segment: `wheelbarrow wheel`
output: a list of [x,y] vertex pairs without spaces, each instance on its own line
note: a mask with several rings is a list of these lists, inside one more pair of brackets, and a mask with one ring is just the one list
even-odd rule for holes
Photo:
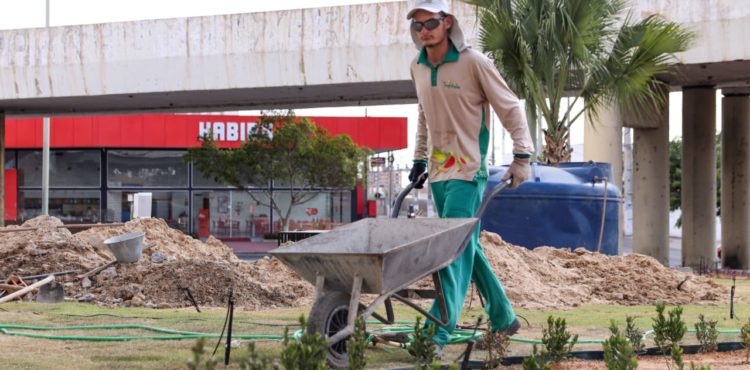
[[[309,316],[307,332],[311,334],[317,332],[327,336],[331,337],[346,327],[349,310],[350,295],[342,292],[326,292],[314,303]],[[333,368],[340,369],[348,367],[347,341],[351,337],[347,337],[336,343],[329,343],[327,359],[328,364]]]

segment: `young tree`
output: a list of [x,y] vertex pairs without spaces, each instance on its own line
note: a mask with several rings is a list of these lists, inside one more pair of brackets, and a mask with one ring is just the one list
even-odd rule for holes
[[[287,230],[289,217],[293,208],[298,205],[306,203],[317,195],[313,188],[350,189],[355,186],[362,161],[366,158],[369,150],[358,147],[348,135],[332,136],[324,129],[305,118],[299,118],[290,110],[286,112],[274,112],[262,115],[257,123],[248,134],[247,140],[237,149],[219,149],[211,134],[201,137],[202,147],[189,149],[184,159],[193,162],[196,168],[206,176],[243,190],[252,185],[264,189],[268,196],[264,199],[255,196],[253,192],[249,192],[252,199],[262,205],[271,207],[280,218],[282,230]],[[290,199],[288,207],[282,207],[277,199],[273,197],[270,185],[272,181],[290,188]]]
[[[657,78],[669,72],[675,53],[686,50],[693,35],[678,24],[666,21],[657,15],[651,15],[636,23],[632,22],[630,13],[625,14],[626,0],[463,0],[477,7],[480,28],[479,41],[484,51],[488,53],[513,89],[525,100],[529,123],[534,134],[539,113],[545,122],[543,160],[549,163],[570,162],[572,148],[568,145],[569,128],[584,112],[592,119],[602,107],[615,104],[624,112],[639,118],[647,117],[651,113],[660,111],[666,101],[666,84]],[[563,105],[561,99],[566,96],[572,98],[574,103]],[[583,98],[583,110],[575,112],[576,103]]]

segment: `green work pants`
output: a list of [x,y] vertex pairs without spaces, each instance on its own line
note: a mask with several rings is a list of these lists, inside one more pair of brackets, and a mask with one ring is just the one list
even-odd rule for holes
[[[502,330],[508,327],[515,318],[515,314],[501,284],[492,269],[484,254],[479,242],[480,225],[478,223],[470,241],[461,255],[448,266],[439,271],[448,314],[448,327],[436,326],[436,333],[433,339],[436,344],[442,347],[448,342],[450,334],[455,328],[463,307],[466,295],[471,281],[473,280],[485,301],[485,308],[491,324],[491,330]],[[436,210],[441,218],[474,218],[480,204],[487,182],[486,178],[475,178],[475,181],[451,180],[438,182],[430,184]],[[436,317],[441,318],[438,302],[434,302],[429,312]],[[426,325],[432,324],[428,319]]]

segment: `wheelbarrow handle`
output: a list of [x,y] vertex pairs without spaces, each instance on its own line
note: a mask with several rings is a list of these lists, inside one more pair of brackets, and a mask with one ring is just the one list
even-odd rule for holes
[[496,196],[502,191],[506,189],[511,183],[512,179],[505,179],[507,180],[502,180],[494,187],[492,192],[487,196],[485,197],[478,210],[475,217],[481,219],[485,212],[489,204],[495,196]]
[[410,192],[410,191],[414,189],[415,185],[424,179],[426,180],[427,176],[428,176],[427,172],[423,172],[414,182],[410,182],[406,187],[406,188],[399,193],[394,203],[390,217],[393,218],[398,218],[398,215],[401,208],[402,203],[405,198]]
[[[491,200],[510,185],[510,179],[506,180],[501,180],[487,197],[485,197],[478,210],[475,216],[477,218],[481,218],[484,214]],[[414,187],[422,178],[427,176],[426,171],[414,182],[409,183],[404,190],[399,193],[395,201],[390,217],[393,218],[397,218],[403,201],[404,199]]]

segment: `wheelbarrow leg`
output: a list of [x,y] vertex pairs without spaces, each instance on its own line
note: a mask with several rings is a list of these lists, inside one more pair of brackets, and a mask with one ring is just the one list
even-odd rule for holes
[[316,301],[320,299],[322,297],[323,293],[325,279],[323,275],[319,273],[316,274],[315,295],[315,299]]
[[[352,290],[349,304],[349,308],[346,327],[336,333],[336,334],[329,338],[329,343],[336,343],[353,334],[355,322],[358,314],[359,301],[361,292],[362,281],[363,281],[361,276],[357,274],[354,277]],[[365,320],[368,316],[364,316]]]
[[434,272],[432,276],[436,292],[435,301],[437,302],[441,318],[436,317],[407,298],[403,297],[395,293],[391,297],[407,305],[422,314],[428,319],[437,325],[443,327],[448,326],[449,320],[446,303],[444,297],[440,278],[438,272]]

